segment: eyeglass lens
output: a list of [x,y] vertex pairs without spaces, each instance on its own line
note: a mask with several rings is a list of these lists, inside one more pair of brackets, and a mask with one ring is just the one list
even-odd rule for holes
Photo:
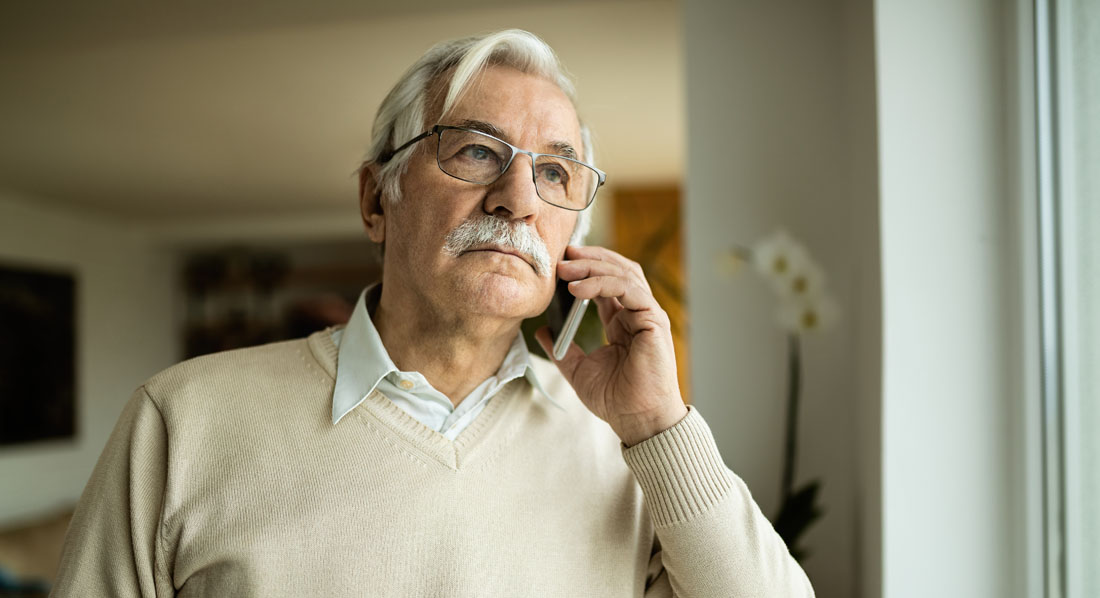
[[[490,184],[500,176],[507,165],[512,154],[510,147],[496,139],[474,131],[445,129],[440,132],[437,159],[440,168],[447,174],[466,181],[481,184]],[[533,164],[536,191],[543,200],[561,207],[577,210],[586,208],[595,193],[599,178],[598,173],[583,163],[560,156],[539,155]]]

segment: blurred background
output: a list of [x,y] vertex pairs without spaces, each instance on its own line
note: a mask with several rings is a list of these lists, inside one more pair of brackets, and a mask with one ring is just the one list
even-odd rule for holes
[[780,508],[788,392],[788,334],[775,322],[776,297],[737,252],[782,229],[801,241],[825,274],[839,315],[828,329],[804,333],[796,481],[817,480],[819,517],[805,530],[802,562],[820,597],[1100,596],[1100,478],[1097,427],[1100,249],[1097,164],[1100,160],[1100,3],[1082,0],[567,1],[381,1],[197,0],[169,5],[132,2],[4,3],[0,17],[0,589],[8,595],[39,595],[51,581],[69,515],[130,393],[153,373],[191,355],[296,336],[345,319],[361,288],[379,276],[377,252],[361,231],[354,178],[380,100],[407,67],[436,41],[510,27],[530,30],[552,45],[577,81],[581,116],[594,130],[597,164],[608,173],[588,242],[614,248],[641,262],[674,324],[682,388],[713,428],[726,463],[744,479],[769,518]]

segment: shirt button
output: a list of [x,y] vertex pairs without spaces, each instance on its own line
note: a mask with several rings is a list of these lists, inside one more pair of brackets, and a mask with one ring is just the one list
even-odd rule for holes
[[407,380],[401,380],[400,385],[400,386],[406,390],[408,390],[412,389],[415,385],[413,381],[409,380],[405,379]]

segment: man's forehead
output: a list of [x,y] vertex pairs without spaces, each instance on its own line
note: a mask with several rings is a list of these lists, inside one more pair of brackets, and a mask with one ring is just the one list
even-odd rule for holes
[[[521,72],[511,67],[493,66],[475,76],[447,114],[441,116],[436,122],[468,128],[489,134],[525,149],[580,158],[583,153],[583,142],[580,136],[580,126],[574,106],[557,84],[541,76]],[[442,110],[441,101],[436,107],[438,112]]]

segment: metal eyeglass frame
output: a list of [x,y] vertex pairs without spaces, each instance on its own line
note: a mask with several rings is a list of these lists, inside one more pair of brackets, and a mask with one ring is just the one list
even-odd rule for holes
[[[391,160],[393,156],[420,141],[434,135],[438,135],[445,130],[458,130],[482,135],[503,144],[511,149],[511,155],[504,166],[491,181],[482,183],[461,178],[446,171],[439,162],[438,146],[436,153],[436,162],[441,171],[456,179],[474,184],[485,185],[493,184],[507,171],[517,154],[525,154],[531,158],[532,181],[535,187],[536,193],[543,201],[553,206],[572,211],[582,211],[588,208],[594,201],[599,188],[605,184],[606,174],[601,170],[584,162],[556,154],[546,154],[533,152],[519,148],[490,134],[469,128],[437,124],[427,131],[415,137],[393,150],[381,154],[378,159],[379,163],[384,164]],[[573,208],[559,205],[543,198],[538,190],[535,162],[539,156],[548,156],[571,161],[593,170],[598,176],[598,182],[583,208]]]

